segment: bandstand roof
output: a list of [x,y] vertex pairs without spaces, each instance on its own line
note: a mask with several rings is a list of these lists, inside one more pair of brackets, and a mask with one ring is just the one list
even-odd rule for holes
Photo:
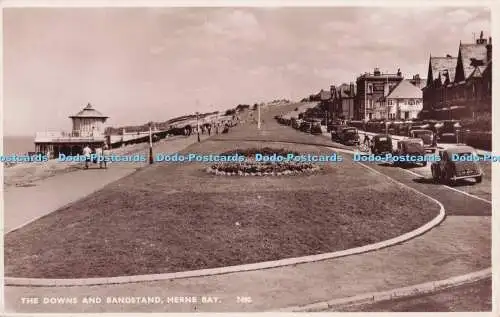
[[84,108],[79,112],[75,115],[68,117],[71,118],[109,118],[101,113],[93,108],[93,107],[89,102],[85,108]]

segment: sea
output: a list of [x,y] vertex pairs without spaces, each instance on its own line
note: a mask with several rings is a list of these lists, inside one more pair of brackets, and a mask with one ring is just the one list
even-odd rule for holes
[[34,140],[34,136],[3,136],[3,155],[16,154],[22,155],[30,152],[34,152],[35,150]]

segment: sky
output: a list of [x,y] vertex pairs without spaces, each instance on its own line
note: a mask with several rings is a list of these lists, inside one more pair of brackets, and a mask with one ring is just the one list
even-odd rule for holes
[[5,8],[3,13],[4,65],[4,135],[33,135],[38,131],[71,131],[70,116],[78,112],[89,102],[99,111],[110,117],[106,124],[110,126],[143,124],[149,121],[164,121],[180,115],[228,109],[240,104],[250,104],[284,98],[297,100],[335,84],[354,82],[359,75],[379,67],[381,71],[395,73],[399,67],[406,78],[418,74],[426,78],[429,56],[457,55],[459,42],[470,42],[483,30],[486,37],[490,36],[490,10],[479,7],[376,8],[360,7],[272,8],[164,8]]

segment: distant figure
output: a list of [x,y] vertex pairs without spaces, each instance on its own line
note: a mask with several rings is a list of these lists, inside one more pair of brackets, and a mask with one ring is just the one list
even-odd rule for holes
[[102,151],[102,156],[103,156],[101,161],[100,162],[100,169],[102,166],[103,163],[104,165],[105,170],[107,167],[107,161],[106,159],[109,155],[109,148],[107,144],[104,144]]
[[207,127],[207,131],[209,136],[211,135],[211,125],[208,125]]
[[88,146],[90,145],[86,145],[83,149],[83,156],[85,156],[85,167],[87,170],[89,166],[88,165],[91,160],[92,149]]
[[95,163],[99,163],[99,168],[102,168],[103,152],[103,148],[99,147],[95,149],[95,155],[96,157],[94,161]]
[[371,144],[370,143],[370,139],[369,136],[365,133],[364,139],[363,143],[367,145]]

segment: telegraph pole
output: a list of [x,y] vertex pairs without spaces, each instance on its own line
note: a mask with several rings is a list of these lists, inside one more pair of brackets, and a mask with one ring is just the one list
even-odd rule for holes
[[197,129],[197,141],[200,142],[200,134],[199,129],[200,131],[199,120],[199,112],[196,112]]
[[153,164],[153,150],[152,133],[152,122],[149,122],[149,164]]
[[258,116],[258,128],[260,131],[261,127],[261,105],[259,104],[257,104]]

